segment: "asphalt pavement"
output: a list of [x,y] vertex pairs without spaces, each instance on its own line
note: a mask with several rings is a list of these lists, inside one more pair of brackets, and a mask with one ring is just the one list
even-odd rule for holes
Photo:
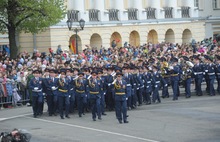
[[45,112],[40,118],[32,118],[32,108],[26,106],[9,109],[0,110],[0,132],[9,131],[14,128],[27,129],[32,135],[31,142],[106,142],[179,142],[220,142],[220,95],[212,96],[213,97],[205,95],[200,97],[194,96],[187,100],[184,96],[179,97],[179,101],[172,101],[172,98],[163,99],[161,104],[143,105],[133,110],[128,110],[128,124],[119,124],[115,116],[115,112],[106,112],[108,116],[103,116],[102,120],[92,121],[92,117],[91,113],[87,113],[81,118],[78,117],[77,112],[70,115],[70,119],[61,120],[59,116],[49,117],[46,111],[47,108],[45,106]]

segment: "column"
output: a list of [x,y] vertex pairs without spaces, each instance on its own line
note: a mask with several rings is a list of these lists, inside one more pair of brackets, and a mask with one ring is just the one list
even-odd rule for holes
[[146,0],[147,5],[146,6],[145,8],[149,7],[157,9],[156,10],[155,15],[156,19],[160,19],[164,18],[164,11],[161,11],[161,1],[159,0]]
[[188,7],[190,7],[189,13],[190,17],[198,17],[198,10],[194,8],[194,1],[190,0],[183,0],[181,4],[181,6]]
[[79,20],[82,19],[84,19],[86,22],[89,21],[88,11],[85,10],[87,10],[86,7],[86,1],[82,0],[70,0],[68,1],[72,1],[73,6],[73,10],[78,10],[79,12]]
[[138,9],[138,17],[137,15],[138,20],[146,19],[146,14],[143,10],[142,0],[129,0],[128,3],[128,8],[133,8]]
[[74,9],[73,5],[74,6],[73,0],[68,0],[67,3],[67,10],[73,10]]
[[99,14],[99,20],[102,21],[108,21],[109,17],[108,19],[108,13],[106,13],[105,8],[105,0],[90,0],[90,5],[91,3],[90,8],[91,9],[96,9],[100,11]]
[[172,13],[173,11],[173,18],[181,18],[181,10],[178,10],[177,7],[177,0],[163,0],[162,6],[163,5],[162,7],[172,7],[173,9]]
[[118,9],[119,11],[119,20],[128,20],[128,15],[125,11],[124,2],[124,0],[110,0],[110,9]]

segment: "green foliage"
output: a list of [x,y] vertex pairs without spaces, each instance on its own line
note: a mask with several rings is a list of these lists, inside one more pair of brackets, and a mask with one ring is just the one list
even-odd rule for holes
[[7,29],[11,27],[15,27],[16,31],[22,31],[27,32],[36,33],[43,30],[48,27],[53,25],[57,23],[63,18],[64,18],[65,13],[65,9],[63,0],[0,0],[0,32],[4,32]]

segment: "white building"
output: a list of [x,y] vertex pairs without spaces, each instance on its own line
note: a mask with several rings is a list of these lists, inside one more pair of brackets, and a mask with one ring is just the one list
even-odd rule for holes
[[21,33],[18,39],[18,43],[22,50],[26,50],[33,53],[33,49],[36,48],[43,52],[48,50],[49,47],[56,49],[58,44],[67,49],[72,40],[75,40],[75,34],[73,31],[69,31],[66,24],[67,19],[71,17],[74,21],[73,28],[79,28],[78,20],[83,19],[87,22],[86,23],[84,30],[78,33],[78,38],[79,52],[87,45],[99,48],[102,46],[108,48],[113,40],[117,41],[118,46],[122,46],[126,42],[130,43],[131,45],[138,46],[148,42],[154,43],[155,44],[163,41],[177,43],[189,43],[193,37],[198,41],[211,37],[215,34],[220,33],[220,0],[67,0],[65,1],[68,11],[68,16],[56,25],[50,27],[46,32],[35,35]]

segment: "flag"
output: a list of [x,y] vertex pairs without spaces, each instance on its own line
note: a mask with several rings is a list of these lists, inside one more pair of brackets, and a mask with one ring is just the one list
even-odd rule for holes
[[76,53],[76,46],[75,39],[74,39],[72,40],[71,41],[70,48],[75,55]]

